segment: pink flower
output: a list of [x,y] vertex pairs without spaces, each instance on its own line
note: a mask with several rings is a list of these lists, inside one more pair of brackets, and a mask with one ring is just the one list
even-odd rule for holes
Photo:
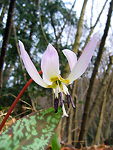
[[50,44],[48,46],[42,57],[41,63],[41,67],[43,74],[43,75],[42,79],[35,67],[26,51],[22,42],[20,40],[19,43],[21,54],[22,59],[24,63],[25,67],[27,71],[30,76],[36,83],[45,88],[51,88],[54,90],[55,96],[54,106],[55,108],[55,112],[57,112],[58,108],[58,101],[59,103],[58,96],[59,92],[60,94],[60,96],[61,104],[63,112],[63,116],[68,116],[65,110],[63,98],[63,94],[67,95],[68,105],[69,107],[69,102],[71,101],[73,107],[75,108],[75,106],[70,95],[68,91],[67,85],[71,83],[78,78],[85,72],[86,68],[87,68],[92,56],[97,44],[99,37],[98,33],[95,33],[90,42],[88,43],[79,59],[77,62],[77,57],[75,53],[70,50],[66,49],[62,51],[66,57],[68,61],[70,68],[71,71],[67,79],[64,79],[60,76],[59,71],[59,57],[57,52],[55,48]]

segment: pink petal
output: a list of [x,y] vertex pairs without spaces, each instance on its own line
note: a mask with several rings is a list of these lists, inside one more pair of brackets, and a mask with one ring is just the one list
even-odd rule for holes
[[34,65],[31,60],[29,56],[25,50],[23,43],[20,41],[19,40],[19,44],[21,53],[21,57],[24,63],[26,69],[31,78],[38,84],[43,87],[46,87],[47,85],[40,76]]
[[55,48],[50,44],[49,44],[45,52],[42,57],[41,66],[42,71],[44,74],[45,78],[49,81],[51,81],[52,78],[60,76],[59,75],[59,59],[58,54]]
[[70,68],[71,72],[72,70],[75,65],[77,61],[77,57],[75,53],[73,51],[66,49],[62,51],[66,57],[68,61]]
[[81,76],[85,71],[88,66],[89,63],[91,59],[97,44],[99,40],[99,36],[97,32],[96,35],[95,33],[91,40],[87,45],[84,50],[78,61],[75,65],[72,71],[69,75],[68,80],[69,78],[70,82],[72,82]]

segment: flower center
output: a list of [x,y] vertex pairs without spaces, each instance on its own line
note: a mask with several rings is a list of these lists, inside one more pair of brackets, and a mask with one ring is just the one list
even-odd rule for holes
[[52,85],[48,85],[48,87],[55,89],[58,87],[62,92],[63,90],[62,80],[59,80],[61,79],[57,77],[53,77],[49,80],[52,82]]
[[70,82],[70,80],[68,79],[63,79],[59,74],[59,77],[57,76],[51,78],[50,80],[52,83],[52,85],[48,85],[48,89],[49,88],[57,89],[56,88],[58,85],[61,89],[62,91],[63,89],[63,85],[61,84],[69,84]]
[[50,81],[53,83],[50,85],[48,85],[48,88],[53,88],[54,90],[55,96],[54,103],[55,113],[57,113],[58,109],[59,102],[59,98],[60,96],[60,101],[63,112],[63,116],[68,116],[65,110],[64,104],[63,93],[65,93],[67,97],[67,101],[68,107],[69,109],[69,103],[71,102],[74,109],[75,107],[75,106],[71,97],[68,91],[68,89],[65,84],[69,84],[70,80],[69,82],[69,79],[63,79],[59,74],[59,77],[57,76],[51,78]]

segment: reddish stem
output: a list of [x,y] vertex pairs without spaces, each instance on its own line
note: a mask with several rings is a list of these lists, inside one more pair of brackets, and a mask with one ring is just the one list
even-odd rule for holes
[[[22,95],[27,88],[31,83],[33,80],[34,79],[30,79],[21,91],[15,100],[7,113],[0,126],[0,131],[1,131],[9,116],[16,105]],[[43,71],[39,71],[39,74],[43,73],[41,72]]]

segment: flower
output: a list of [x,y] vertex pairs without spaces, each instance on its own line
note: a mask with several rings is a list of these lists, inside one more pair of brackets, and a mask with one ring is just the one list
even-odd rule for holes
[[65,49],[62,51],[66,57],[68,61],[70,68],[71,71],[67,79],[63,79],[60,75],[59,70],[59,57],[57,52],[55,48],[50,44],[48,45],[46,50],[43,55],[41,61],[41,67],[43,74],[43,75],[42,79],[35,67],[26,51],[22,42],[20,40],[19,43],[21,53],[21,57],[25,66],[26,69],[31,78],[39,85],[45,88],[51,88],[54,90],[55,96],[54,104],[55,112],[59,111],[58,110],[58,105],[59,101],[58,97],[60,97],[60,101],[63,112],[63,116],[68,116],[65,110],[63,97],[64,95],[64,93],[67,97],[67,102],[69,108],[69,106],[70,100],[71,102],[73,107],[75,108],[75,106],[71,97],[68,91],[67,85],[71,83],[78,78],[85,72],[86,68],[87,68],[92,56],[97,44],[99,37],[98,33],[95,33],[90,42],[88,43],[79,59],[77,62],[77,57],[75,53],[70,50],[66,49]]

